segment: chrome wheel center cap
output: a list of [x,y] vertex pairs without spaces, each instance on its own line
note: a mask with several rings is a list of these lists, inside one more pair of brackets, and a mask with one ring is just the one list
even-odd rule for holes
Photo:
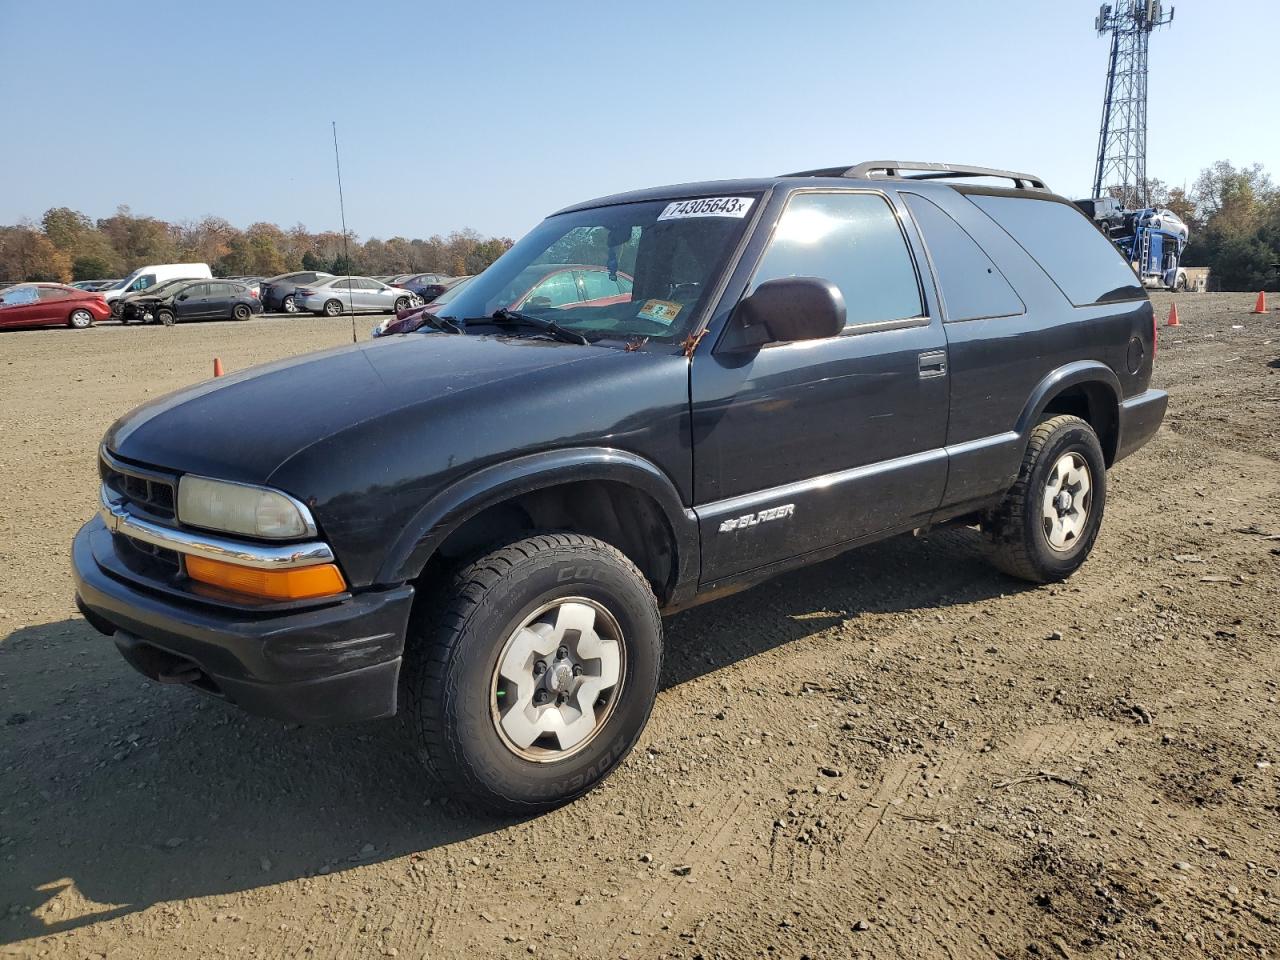
[[1055,506],[1059,511],[1064,513],[1072,508],[1073,502],[1073,498],[1069,492],[1064,490],[1059,492],[1056,498]]
[[560,694],[568,692],[572,687],[575,678],[570,664],[564,660],[556,662],[547,672],[546,679],[547,689],[553,693]]

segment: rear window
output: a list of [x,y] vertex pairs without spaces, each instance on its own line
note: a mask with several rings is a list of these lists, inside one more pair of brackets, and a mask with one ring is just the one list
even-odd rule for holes
[[941,288],[948,322],[1017,315],[1025,312],[1024,304],[992,261],[971,236],[942,209],[922,196],[904,193],[902,197],[920,226]]
[[1059,202],[1017,197],[969,195],[969,199],[1007,232],[1041,267],[1075,306],[1144,298],[1145,294],[1135,275],[1115,246],[1074,206]]

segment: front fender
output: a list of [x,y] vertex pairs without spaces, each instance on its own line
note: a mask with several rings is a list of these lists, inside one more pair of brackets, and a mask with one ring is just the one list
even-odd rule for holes
[[651,461],[627,451],[602,447],[585,447],[540,452],[486,467],[461,479],[435,494],[419,509],[387,555],[378,578],[383,583],[402,582],[417,577],[440,544],[458,527],[485,509],[525,493],[563,483],[588,480],[609,480],[626,484],[650,496],[661,508],[675,537],[677,585],[696,581],[697,521],[681,501],[677,489],[668,476]]

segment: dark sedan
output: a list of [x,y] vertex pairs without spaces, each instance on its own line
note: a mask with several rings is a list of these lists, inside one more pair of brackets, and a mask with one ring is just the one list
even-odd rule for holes
[[261,301],[265,310],[295,313],[300,309],[295,303],[295,292],[297,287],[332,278],[333,274],[321,271],[301,271],[281,275],[262,281],[259,288]]
[[140,298],[134,301],[135,309],[151,320],[168,326],[180,321],[215,319],[220,320],[230,319],[244,320],[263,312],[263,306],[255,288],[244,283],[222,280],[202,280],[189,282],[166,290],[160,296]]

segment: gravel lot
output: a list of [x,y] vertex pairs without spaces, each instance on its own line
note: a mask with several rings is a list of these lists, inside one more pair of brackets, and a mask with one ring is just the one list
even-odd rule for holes
[[215,354],[230,369],[348,341],[348,321],[309,319],[0,333],[0,928],[0,957],[280,957],[1105,957],[1275,955],[1280,948],[1280,716],[1280,603],[1280,313],[1252,316],[1253,295],[1180,295],[1181,329],[1162,331],[1157,380],[1174,398],[1158,439],[1113,472],[1106,523],[1093,558],[1068,584],[1035,590],[986,568],[970,530],[891,540],[668,620],[664,688],[640,747],[601,790],[554,814],[519,822],[481,817],[443,801],[384,724],[313,730],[250,717],[192,692],[146,683],[74,611],[67,557],[71,535],[95,507],[95,444],[116,415],[152,396],[209,376]]

